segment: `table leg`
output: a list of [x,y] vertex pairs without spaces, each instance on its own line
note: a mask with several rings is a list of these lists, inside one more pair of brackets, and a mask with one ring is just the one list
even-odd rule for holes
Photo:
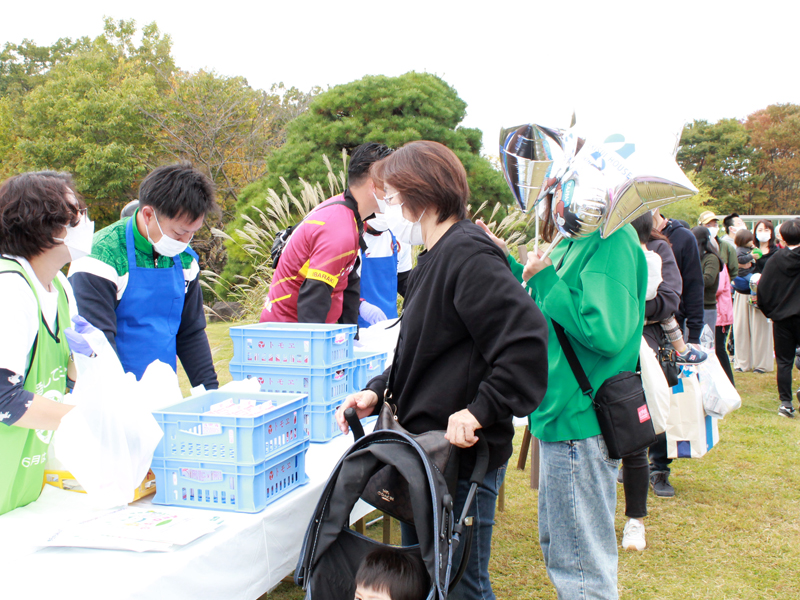
[[364,535],[365,533],[365,519],[361,517],[354,525],[355,531],[360,534]]
[[517,465],[517,469],[524,470],[526,464],[529,447],[531,440],[531,434],[529,428],[525,427],[522,441]]
[[383,516],[383,543],[389,545],[391,544],[391,528],[392,522],[390,516],[384,513]]
[[539,490],[539,470],[540,456],[539,458],[540,451],[539,440],[534,437],[531,437],[531,446],[532,450],[531,455],[531,474],[530,485],[531,489]]

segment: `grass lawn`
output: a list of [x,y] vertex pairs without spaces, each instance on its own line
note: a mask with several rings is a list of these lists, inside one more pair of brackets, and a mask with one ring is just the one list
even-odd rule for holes
[[[648,548],[642,553],[620,552],[619,573],[620,598],[627,599],[701,599],[705,600],[800,599],[800,418],[788,419],[777,417],[777,393],[774,374],[736,374],[736,381],[744,406],[720,422],[720,444],[701,460],[680,459],[673,462],[671,482],[677,490],[675,498],[657,498],[650,493],[646,523]],[[547,577],[538,543],[536,492],[529,487],[530,470],[516,470],[516,451],[507,473],[505,512],[498,512],[494,532],[491,570],[496,597],[501,599],[556,598],[556,594]],[[208,331],[221,383],[231,379],[226,366],[233,353],[225,324],[210,324]],[[286,582],[261,600],[302,600],[303,591]],[[617,531],[620,542],[625,519],[622,487],[618,486]],[[381,524],[370,527],[370,535],[381,536]],[[518,449],[523,430],[518,428],[514,444]],[[183,392],[188,392],[188,382],[182,379]]]

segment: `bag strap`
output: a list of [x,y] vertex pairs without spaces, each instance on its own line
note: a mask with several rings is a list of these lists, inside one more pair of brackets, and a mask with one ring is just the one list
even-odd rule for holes
[[551,319],[552,324],[565,356],[575,377],[581,388],[584,395],[594,402],[594,392],[589,381],[569,340],[563,327],[558,323]]

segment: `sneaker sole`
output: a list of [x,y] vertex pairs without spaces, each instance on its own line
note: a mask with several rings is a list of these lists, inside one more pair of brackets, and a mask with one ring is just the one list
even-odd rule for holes
[[778,415],[783,417],[792,419],[796,416],[792,413],[788,413],[783,411],[778,410]]
[[628,546],[623,546],[623,549],[627,551],[635,551],[640,552],[646,549],[646,543],[644,547],[640,548],[633,544],[629,544]]

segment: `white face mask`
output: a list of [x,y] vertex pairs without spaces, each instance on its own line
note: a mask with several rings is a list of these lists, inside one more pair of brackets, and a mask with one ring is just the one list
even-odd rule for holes
[[377,203],[378,207],[378,212],[382,214],[386,212],[386,202],[382,199],[378,198],[377,194],[373,191],[373,195]]
[[367,221],[366,222],[373,230],[381,232],[385,232],[389,227],[386,215],[378,213],[376,213],[375,216]]
[[94,229],[94,222],[89,220],[87,214],[83,214],[78,224],[74,227],[69,224],[66,228],[66,234],[64,238],[52,238],[63,243],[68,249],[72,262],[91,253]]
[[188,246],[189,242],[182,242],[166,235],[161,228],[155,211],[153,214],[157,225],[162,235],[161,239],[157,242],[153,242],[147,229],[147,237],[157,253],[163,256],[169,257],[173,257],[185,251]]
[[417,222],[410,222],[402,215],[402,204],[387,205],[385,215],[389,228],[399,241],[412,245],[420,245],[424,244],[421,226],[421,219],[425,212],[424,210]]
[[716,226],[712,227],[708,227],[708,229],[712,239],[716,238],[718,234],[719,228]]
[[766,243],[770,241],[771,237],[771,232],[767,231],[760,231],[756,233],[756,238],[757,238],[759,242]]

